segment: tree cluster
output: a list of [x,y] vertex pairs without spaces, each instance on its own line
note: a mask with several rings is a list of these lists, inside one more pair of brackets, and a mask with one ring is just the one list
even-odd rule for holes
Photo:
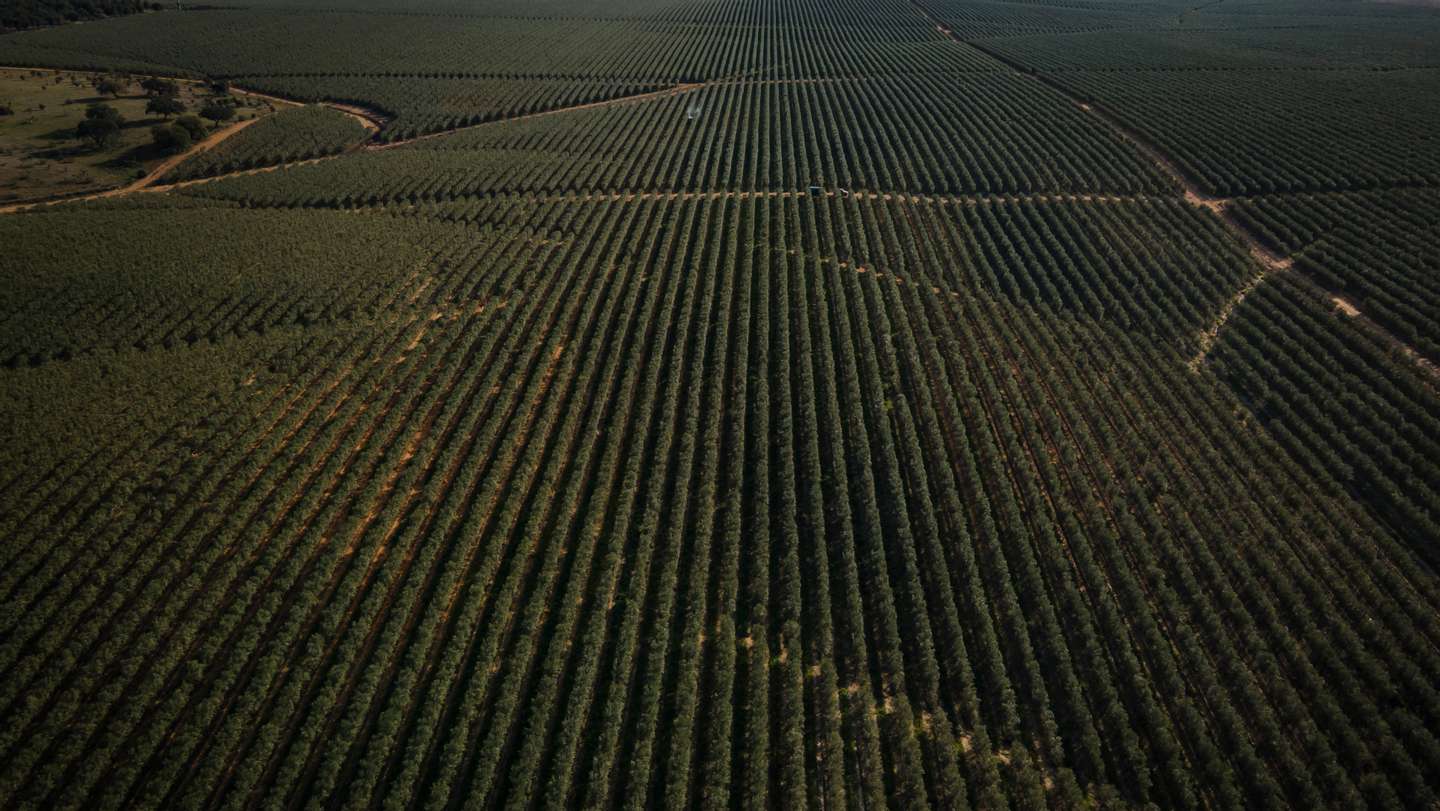
[[167,152],[182,152],[193,143],[203,139],[207,128],[195,115],[182,115],[172,123],[155,125],[151,128],[152,140],[156,147]]
[[104,17],[130,14],[161,8],[161,3],[150,0],[12,0],[0,5],[0,32],[61,24]]

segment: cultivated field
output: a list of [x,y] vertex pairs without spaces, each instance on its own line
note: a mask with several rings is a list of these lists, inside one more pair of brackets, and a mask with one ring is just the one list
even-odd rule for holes
[[994,0],[255,0],[211,8],[147,13],[0,35],[0,62],[16,66],[221,83],[261,118],[99,197],[37,200],[0,214],[0,808],[847,808],[1436,808],[1440,795],[1440,10],[1417,4],[1293,0],[1009,2]]

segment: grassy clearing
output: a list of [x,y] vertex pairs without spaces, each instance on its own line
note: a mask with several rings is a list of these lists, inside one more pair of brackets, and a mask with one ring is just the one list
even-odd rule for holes
[[[59,72],[23,69],[0,69],[0,105],[10,108],[10,115],[0,115],[0,203],[103,189],[137,178],[168,157],[151,145],[150,127],[163,119],[146,111],[147,99],[136,80],[119,79],[123,89],[118,97],[101,96],[93,85],[102,74],[82,72]],[[126,120],[118,139],[102,151],[75,137],[75,127],[84,117],[88,104],[102,101],[117,109]],[[180,98],[190,110],[197,110],[209,91],[198,84],[180,83]],[[236,121],[270,113],[269,103],[241,96]]]

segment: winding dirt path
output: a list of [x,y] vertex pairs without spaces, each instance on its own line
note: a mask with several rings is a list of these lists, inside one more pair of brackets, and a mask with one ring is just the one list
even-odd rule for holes
[[[1217,216],[1227,229],[1250,253],[1261,269],[1224,304],[1210,325],[1197,336],[1199,351],[1187,364],[1194,372],[1201,369],[1224,326],[1241,303],[1273,273],[1290,271],[1294,260],[1271,251],[1230,210],[1233,199],[1208,194],[1153,141],[1109,111],[1081,97],[1066,86],[976,42],[964,40],[918,1],[911,0],[911,6],[945,38],[996,60],[1020,76],[1044,84],[1105,125],[1142,154],[1180,189],[1183,201]],[[0,215],[59,203],[117,197],[142,192],[164,192],[227,179],[315,164],[363,151],[383,151],[490,126],[610,106],[647,101],[738,81],[733,77],[667,86],[656,90],[507,117],[383,143],[372,140],[337,154],[161,185],[155,182],[184,160],[208,150],[258,119],[240,122],[215,133],[190,150],[168,159],[134,183],[104,191],[0,206]],[[1149,199],[1144,195],[1129,195],[1042,193],[1018,195],[942,195],[902,192],[826,189],[822,196],[948,205],[974,205],[1022,201],[1049,202],[1122,202]],[[1400,351],[1433,377],[1440,378],[1440,367],[1344,299],[1306,275],[1304,283],[1335,302],[1345,315]],[[814,196],[802,191],[717,191],[709,192],[600,192],[556,198],[588,200],[774,198]],[[390,119],[374,110],[351,104],[320,102],[357,120],[374,137]],[[233,86],[232,93],[294,107],[302,102]],[[0,66],[4,69],[65,73],[86,73],[81,71]],[[193,84],[198,80],[160,77]],[[772,80],[786,84],[809,80]]]
[[145,191],[151,188],[166,188],[155,185],[158,180],[185,160],[208,151],[235,134],[262,119],[258,117],[235,123],[214,132],[184,152],[173,155],[154,167],[142,177],[128,184],[101,191],[34,201],[10,204],[0,207],[0,215],[65,202],[79,202],[116,197]]
[[[357,105],[326,101],[314,103],[333,109],[346,115],[357,121],[371,135],[379,131],[390,119],[376,110]],[[232,87],[232,92],[278,104],[289,106],[304,106],[304,102],[258,91]]]
[[372,135],[377,132],[388,122],[388,118],[379,114],[373,110],[355,105],[342,104],[324,101],[324,105],[343,113],[355,120]]
[[1205,362],[1217,339],[1221,330],[1233,313],[1243,302],[1272,272],[1287,270],[1291,267],[1291,259],[1285,259],[1271,262],[1261,259],[1262,271],[1254,276],[1231,297],[1222,307],[1214,321],[1197,336],[1198,351],[1187,364],[1192,372],[1198,372]]
[[1311,277],[1298,273],[1297,278],[1313,289],[1318,296],[1332,304],[1335,312],[1358,327],[1366,331],[1386,345],[1397,351],[1429,376],[1432,387],[1440,380],[1440,366],[1417,350],[1383,325],[1368,316],[1350,300],[1318,285]]
[[[1233,198],[1215,196],[1206,192],[1189,176],[1153,141],[1104,108],[1086,100],[1059,82],[977,42],[963,40],[917,0],[911,0],[911,5],[941,33],[952,41],[980,52],[1013,70],[1016,74],[1045,85],[1071,101],[1077,108],[1100,121],[1134,147],[1177,185],[1188,204],[1208,211],[1218,217],[1230,233],[1245,246],[1261,269],[1226,302],[1210,325],[1197,336],[1200,351],[1186,364],[1195,372],[1202,367],[1220,332],[1241,303],[1273,273],[1290,271],[1294,265],[1292,258],[1279,255],[1270,249],[1236,217],[1231,209]],[[1299,279],[1323,298],[1338,302],[1341,309],[1351,320],[1402,353],[1432,378],[1440,378],[1440,367],[1389,330],[1366,316],[1347,301],[1309,275],[1297,274]]]
[[[206,183],[319,163],[363,151],[383,151],[489,126],[550,116],[583,110],[651,100],[692,91],[705,86],[710,82],[676,84],[652,91],[501,118],[385,143],[370,141],[339,153],[166,184],[157,184],[159,178],[185,160],[213,147],[218,143],[259,118],[241,122],[215,134],[186,152],[169,159],[134,183],[98,192],[58,196],[0,206],[0,215],[69,202],[80,202],[144,192],[162,192]],[[354,105],[320,102],[325,106],[338,110],[358,120],[374,136],[389,120],[376,111]],[[233,93],[289,106],[302,106],[301,102],[255,91],[232,88]]]
[[[157,181],[186,160],[214,148],[220,143],[266,116],[258,114],[251,119],[236,122],[211,134],[185,151],[167,158],[140,178],[130,183],[108,189],[74,194],[62,194],[40,199],[33,199],[0,206],[0,215],[66,202],[78,202],[122,196],[157,187]],[[285,107],[303,106],[301,102],[232,86],[229,94],[257,99]],[[30,67],[0,66],[0,70],[38,72],[59,75],[102,75],[106,72]],[[202,84],[201,80],[155,74],[129,73],[131,80],[157,78],[188,85]],[[378,126],[356,114],[360,108],[352,108],[341,105],[328,105],[361,119],[368,131],[378,130]]]
[[[1229,232],[1244,245],[1261,269],[1223,305],[1210,325],[1197,336],[1198,352],[1187,364],[1196,373],[1204,365],[1221,331],[1240,304],[1272,274],[1290,271],[1294,266],[1293,257],[1279,255],[1267,246],[1237,218],[1232,208],[1235,199],[1208,195],[1152,142],[1101,107],[1083,102],[1066,89],[1042,76],[1030,74],[1069,97],[1087,112],[1103,121],[1128,141],[1181,187],[1184,201],[1193,206],[1207,210],[1219,218]],[[1432,378],[1440,378],[1440,367],[1388,329],[1366,316],[1336,292],[1326,287],[1311,275],[1298,273],[1294,276],[1323,299],[1332,300],[1356,324],[1399,352]]]
[[982,53],[1011,69],[1015,74],[1043,84],[1067,98],[1081,111],[1102,122],[1144,156],[1179,188],[1186,203],[1206,210],[1219,217],[1233,235],[1245,245],[1262,269],[1224,304],[1214,321],[1198,336],[1199,352],[1188,364],[1192,370],[1198,370],[1205,360],[1219,333],[1235,309],[1273,272],[1288,270],[1292,265],[1291,259],[1277,255],[1250,233],[1228,210],[1231,199],[1208,194],[1151,140],[1108,111],[1086,100],[1064,85],[1011,59],[979,43],[963,40],[917,0],[911,0],[911,5],[939,31],[953,41]]
[[112,196],[141,190],[152,185],[161,177],[188,159],[211,150],[220,143],[262,119],[257,117],[236,123],[223,129],[214,132],[187,151],[171,156],[153,169],[145,176],[129,186],[114,190],[101,196]]

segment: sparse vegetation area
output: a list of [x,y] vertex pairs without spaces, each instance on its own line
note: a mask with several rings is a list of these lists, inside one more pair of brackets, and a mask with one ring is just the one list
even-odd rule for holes
[[[212,91],[189,83],[164,80],[147,88],[141,85],[148,80],[125,75],[0,69],[0,104],[11,112],[0,116],[0,203],[103,189],[132,181],[157,165],[175,148],[158,146],[151,129],[162,124],[173,132],[176,116],[215,103]],[[241,100],[238,107],[226,106],[230,117],[244,120],[269,112],[270,104]],[[204,135],[191,131],[194,142]]]

